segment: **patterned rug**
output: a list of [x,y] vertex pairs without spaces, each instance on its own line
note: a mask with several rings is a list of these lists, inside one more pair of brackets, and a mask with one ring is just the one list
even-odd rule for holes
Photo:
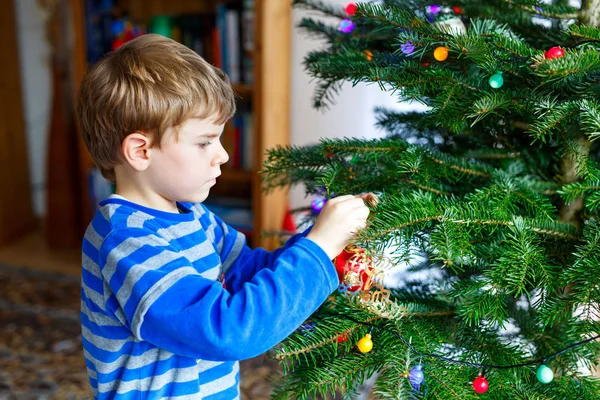
[[[0,266],[0,400],[69,399],[67,400],[92,399],[84,362],[80,333],[79,314],[79,279],[71,276],[24,269]],[[260,356],[241,363],[241,382],[242,398],[249,400],[268,400],[271,389],[266,377],[280,368],[277,363]]]

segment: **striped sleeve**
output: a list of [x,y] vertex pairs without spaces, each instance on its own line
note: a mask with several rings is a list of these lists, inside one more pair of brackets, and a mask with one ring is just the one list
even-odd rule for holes
[[250,281],[257,272],[264,268],[268,268],[272,269],[278,256],[287,249],[309,233],[312,227],[291,237],[283,247],[270,252],[262,248],[250,249],[246,244],[245,236],[234,229],[217,216],[205,208],[205,211],[209,216],[215,236],[215,240],[225,274],[225,282],[230,292],[234,293],[241,289],[244,284]]
[[259,270],[246,285],[233,294],[224,289],[220,283],[200,276],[185,257],[152,230],[141,228],[130,228],[111,232],[105,240],[101,249],[102,274],[114,295],[115,301],[106,303],[121,308],[135,337],[171,352],[189,357],[217,361],[233,361],[253,357],[266,351],[285,338],[316,310],[337,286],[338,281],[335,269],[324,251],[312,241],[302,237],[280,252],[273,262],[272,268]]

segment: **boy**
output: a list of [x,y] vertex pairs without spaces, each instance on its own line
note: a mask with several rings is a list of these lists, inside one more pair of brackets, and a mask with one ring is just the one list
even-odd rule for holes
[[228,157],[219,140],[224,124],[235,112],[235,97],[227,77],[187,47],[157,35],[144,35],[122,46],[92,67],[83,79],[78,97],[78,114],[83,138],[96,164],[104,176],[116,183],[116,194],[101,203],[83,239],[81,308],[83,347],[91,385],[95,399],[239,399],[239,366],[237,361],[259,355],[277,344],[301,325],[338,286],[338,279],[331,261],[352,238],[355,231],[365,226],[369,211],[363,200],[370,195],[336,197],[326,204],[311,231],[292,237],[284,247],[271,253],[261,249],[249,250],[243,237],[202,205]]

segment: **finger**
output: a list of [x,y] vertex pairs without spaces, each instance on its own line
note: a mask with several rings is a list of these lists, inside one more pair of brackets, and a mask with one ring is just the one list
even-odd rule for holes
[[352,234],[355,234],[362,230],[366,228],[366,220],[364,221],[360,221],[354,224],[354,226],[351,231]]
[[362,199],[357,197],[352,197],[354,198],[349,199],[338,205],[338,207],[343,207],[343,209],[347,212],[352,213],[356,211],[357,210],[364,208],[368,209]]
[[340,202],[341,202],[354,198],[354,196],[352,195],[343,195],[331,199],[327,202],[329,202],[333,204]]

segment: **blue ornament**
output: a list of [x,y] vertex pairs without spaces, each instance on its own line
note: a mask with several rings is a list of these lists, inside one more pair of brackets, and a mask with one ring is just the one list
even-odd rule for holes
[[311,332],[312,334],[317,323],[312,322],[310,323],[308,323],[301,325],[301,329],[303,336],[307,337],[310,336]]
[[400,46],[401,51],[405,54],[408,55],[414,52],[415,48],[414,44],[410,42],[406,42]]
[[554,374],[552,370],[553,369],[551,369],[545,365],[540,365],[540,366],[537,370],[537,371],[536,375],[539,382],[546,384],[551,383],[554,378]]
[[353,31],[355,27],[355,26],[354,22],[349,19],[343,19],[340,23],[339,30],[344,33],[349,33]]
[[490,77],[488,81],[489,85],[493,88],[496,89],[500,88],[503,84],[503,80],[502,73],[500,70],[499,72],[497,72],[491,76]]
[[319,213],[322,209],[324,206],[326,202],[326,199],[322,197],[318,197],[314,199],[313,199],[311,203],[312,208],[314,212],[315,213]]
[[423,383],[424,379],[424,374],[422,371],[422,365],[418,364],[409,371],[409,381],[414,389],[418,391],[420,390],[420,385]]

